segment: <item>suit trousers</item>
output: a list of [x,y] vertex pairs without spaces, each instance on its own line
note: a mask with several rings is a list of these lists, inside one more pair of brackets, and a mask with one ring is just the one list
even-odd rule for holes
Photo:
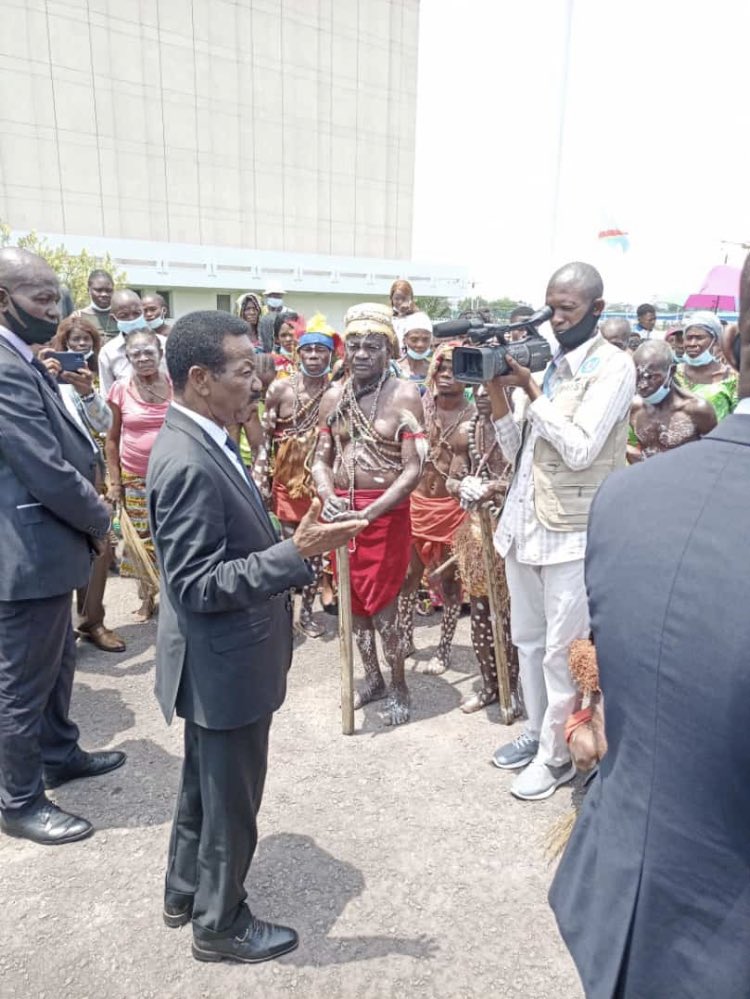
[[234,936],[242,933],[250,920],[244,884],[257,843],[257,817],[261,803],[266,774],[269,731],[272,718],[270,714],[249,725],[229,730],[210,730],[186,720],[184,731],[184,763],[169,847],[166,881],[166,897],[174,902],[181,896],[193,896],[193,930],[196,937],[210,938]]
[[568,651],[572,640],[589,637],[589,618],[583,559],[552,565],[530,565],[517,562],[514,546],[505,561],[510,597],[512,639],[518,650],[521,682],[527,715],[526,733],[539,741],[538,761],[555,766],[566,763],[570,757],[564,734],[565,723],[574,706],[576,689],[569,672]]
[[76,629],[81,632],[87,632],[103,624],[105,611],[103,602],[105,589],[113,556],[112,546],[108,543],[103,552],[92,560],[91,570],[88,584],[76,591],[76,608],[77,614]]
[[5,812],[18,812],[31,805],[44,793],[43,767],[51,770],[66,766],[78,753],[79,730],[68,716],[75,666],[75,643],[71,623],[71,593],[34,600],[0,602],[0,808]]

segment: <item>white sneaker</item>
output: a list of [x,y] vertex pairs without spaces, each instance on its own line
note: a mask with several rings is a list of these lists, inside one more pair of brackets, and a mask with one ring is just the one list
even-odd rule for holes
[[506,770],[518,769],[524,767],[534,759],[539,749],[539,741],[524,732],[514,740],[498,748],[493,755],[492,762],[496,767]]
[[552,796],[558,787],[573,780],[576,774],[576,769],[574,763],[570,762],[557,767],[545,764],[535,759],[514,781],[510,789],[512,795],[523,800],[542,800]]

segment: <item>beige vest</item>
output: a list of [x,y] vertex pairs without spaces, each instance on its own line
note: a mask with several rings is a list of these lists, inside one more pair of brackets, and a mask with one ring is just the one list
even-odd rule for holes
[[[586,530],[590,506],[595,494],[605,477],[616,468],[626,465],[626,452],[629,418],[628,412],[613,428],[593,463],[583,471],[572,471],[566,466],[557,450],[546,440],[538,437],[534,449],[533,472],[536,516],[549,531],[569,532]],[[575,414],[589,387],[597,380],[608,357],[618,349],[597,335],[573,378],[557,383],[553,400],[554,407],[561,415],[575,422]]]

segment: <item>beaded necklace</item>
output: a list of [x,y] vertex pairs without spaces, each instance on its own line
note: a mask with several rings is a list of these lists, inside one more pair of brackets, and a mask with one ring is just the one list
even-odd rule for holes
[[[429,449],[427,460],[433,465],[436,472],[446,481],[449,476],[450,468],[456,451],[450,443],[450,438],[463,421],[472,404],[467,404],[462,408],[457,417],[447,428],[443,429],[438,419],[437,405],[427,418]],[[449,453],[448,471],[443,472],[438,464],[444,449]],[[433,430],[437,430],[437,439],[434,438]]]
[[[348,458],[344,453],[340,432],[333,431],[336,465],[342,468],[346,474],[350,506],[354,509],[355,467],[371,473],[395,471],[400,473],[402,466],[399,440],[387,440],[374,429],[374,422],[383,386],[391,374],[387,368],[376,382],[371,382],[355,391],[352,378],[345,385],[340,401],[328,419],[328,423],[332,430],[334,423],[343,423],[348,429],[350,444]],[[365,415],[358,401],[374,389],[375,393],[369,416]],[[398,448],[398,452],[393,458],[387,451]]]

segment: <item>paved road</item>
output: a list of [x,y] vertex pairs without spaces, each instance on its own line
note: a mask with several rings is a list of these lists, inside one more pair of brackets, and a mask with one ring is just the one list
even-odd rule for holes
[[[169,930],[160,922],[164,861],[181,757],[181,724],[166,728],[152,695],[155,627],[127,623],[135,604],[133,581],[112,579],[108,592],[109,620],[129,642],[128,652],[118,657],[81,646],[73,706],[85,748],[121,748],[129,753],[127,766],[100,779],[67,785],[52,794],[60,804],[92,819],[98,830],[90,841],[59,848],[44,848],[0,836],[0,986],[3,999],[132,999],[179,999],[300,996],[306,999],[379,999],[383,997],[516,997],[526,999],[578,999],[582,993],[545,901],[551,875],[542,846],[551,824],[570,804],[568,788],[546,803],[519,803],[507,793],[511,777],[488,765],[491,752],[508,734],[493,709],[473,716],[462,716],[456,706],[475,678],[466,618],[459,625],[453,670],[439,678],[410,673],[414,721],[397,731],[383,728],[372,705],[357,717],[357,735],[341,737],[338,701],[338,648],[330,617],[328,638],[304,643],[296,652],[288,699],[273,725],[269,776],[260,824],[261,843],[247,883],[252,906],[259,916],[292,923],[302,935],[300,950],[280,961],[254,967],[198,964],[190,955],[190,929]],[[435,645],[438,617],[417,628],[417,647]]]

